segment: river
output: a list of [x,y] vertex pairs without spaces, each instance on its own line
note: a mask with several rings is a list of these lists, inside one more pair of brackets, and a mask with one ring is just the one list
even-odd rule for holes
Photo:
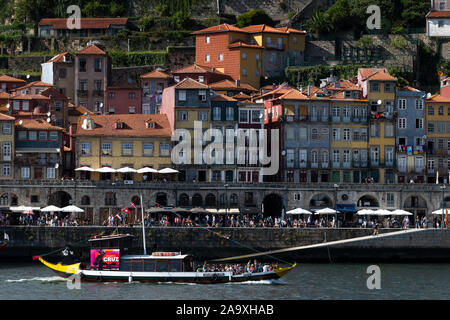
[[368,289],[368,284],[377,284],[373,277],[377,274],[368,271],[369,264],[301,264],[280,281],[264,281],[240,283],[207,285],[166,283],[156,284],[147,284],[135,282],[127,283],[81,283],[80,289],[68,288],[67,281],[57,276],[50,270],[37,262],[28,264],[0,263],[0,300],[138,300],[239,300],[243,299],[260,300],[382,300],[435,300],[450,299],[450,264],[379,264],[380,288]]

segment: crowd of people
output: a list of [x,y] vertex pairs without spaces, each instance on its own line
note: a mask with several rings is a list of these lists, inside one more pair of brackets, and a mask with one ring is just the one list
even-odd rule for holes
[[57,227],[68,226],[75,226],[90,225],[89,221],[86,219],[78,218],[68,215],[60,216],[56,214],[53,215],[49,214],[44,213],[40,214],[22,214],[17,217],[13,217],[9,214],[0,214],[0,225],[11,225],[34,226],[53,226]]
[[272,271],[278,268],[277,263],[260,263],[255,259],[253,262],[249,261],[246,265],[236,264],[218,264],[220,265],[212,264],[208,264],[205,262],[202,267],[199,265],[196,270],[198,272],[230,272],[234,275],[245,273],[252,273],[267,272]]

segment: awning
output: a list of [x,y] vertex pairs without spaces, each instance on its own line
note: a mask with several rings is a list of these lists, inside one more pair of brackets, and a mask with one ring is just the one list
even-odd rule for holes
[[356,213],[357,211],[355,207],[355,204],[338,204],[337,203],[336,210],[342,213]]
[[60,148],[16,148],[16,153],[60,153]]

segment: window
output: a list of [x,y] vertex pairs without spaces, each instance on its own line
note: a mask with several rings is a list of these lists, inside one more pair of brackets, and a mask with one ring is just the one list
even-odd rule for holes
[[379,148],[377,147],[371,147],[371,164],[374,165],[378,165],[379,161]]
[[2,134],[7,135],[11,135],[12,131],[12,128],[11,123],[3,123],[2,128]]
[[143,155],[146,156],[153,156],[153,143],[143,143]]
[[416,118],[416,129],[423,129],[423,118]]
[[208,45],[210,42],[210,36],[206,36],[205,39],[205,41]]
[[244,68],[242,70],[242,76],[247,76],[247,70],[248,69]]
[[239,122],[242,123],[248,123],[249,121],[249,117],[248,112],[250,111],[246,110],[240,110],[239,113]]
[[201,121],[208,121],[208,111],[199,111],[198,114],[198,120]]
[[213,120],[220,121],[221,119],[221,108],[219,107],[214,107],[213,110]]
[[35,131],[29,131],[29,140],[34,141],[38,140],[37,139],[37,132]]
[[101,72],[102,70],[102,59],[98,58],[97,57],[94,61],[94,71],[97,72]]
[[198,78],[198,82],[203,83],[204,81],[204,76],[199,76]]
[[101,146],[101,154],[104,156],[111,156],[112,154],[112,144],[110,143],[102,143]]
[[136,96],[135,92],[129,92],[128,95],[129,99],[132,100],[136,98]]
[[384,91],[387,92],[394,92],[394,84],[390,82],[385,82],[384,87]]
[[129,114],[135,114],[135,106],[129,106]]
[[443,20],[439,20],[438,23],[438,28],[443,28],[444,26],[444,21]]
[[86,59],[82,58],[80,58],[79,61],[79,72],[86,72]]
[[378,82],[371,82],[370,85],[370,91],[373,92],[378,92],[380,91],[380,87]]
[[294,44],[298,43],[298,38],[294,36],[293,38],[293,42]]
[[251,110],[251,123],[260,123],[261,121],[261,112],[258,110]]
[[29,101],[22,101],[22,110],[25,111],[29,111]]
[[434,128],[434,124],[433,122],[429,122],[428,124],[428,128],[427,132],[432,133],[435,131]]
[[108,111],[109,109],[109,114],[115,114],[115,107],[113,106],[109,106]]
[[218,58],[219,61],[223,61],[223,53],[219,53]]
[[81,154],[84,155],[90,155],[91,153],[91,143],[81,143]]
[[161,143],[160,146],[160,156],[169,156],[170,154],[170,146],[169,144]]
[[386,122],[385,125],[385,137],[394,137],[394,125],[391,123]]
[[21,177],[22,179],[27,178],[27,179],[30,178],[30,167],[22,167],[21,170]]
[[393,193],[387,193],[386,196],[387,202],[387,206],[390,207],[394,207],[395,205],[395,194]]
[[110,99],[114,99],[115,97],[115,92],[109,92],[109,97]]
[[248,53],[244,52],[242,54],[242,59],[245,60],[247,59],[247,54]]
[[434,115],[434,107],[432,106],[428,106],[428,115]]
[[58,71],[59,79],[65,79],[67,74],[67,72],[66,68],[60,68]]
[[179,91],[178,92],[178,97],[179,101],[186,101],[186,92],[185,90],[181,90]]
[[406,129],[407,127],[407,119],[405,118],[399,118],[398,121],[398,128],[401,129]]
[[3,158],[4,161],[11,161],[11,153],[12,143],[10,142],[3,142],[2,150]]
[[10,176],[11,174],[11,165],[9,164],[3,164],[2,169],[2,176]]
[[55,112],[61,112],[62,110],[62,102],[60,101],[55,101],[54,106]]
[[416,110],[423,110],[424,102],[424,100],[422,99],[416,99],[415,102],[415,106]]
[[178,111],[178,121],[187,121],[188,119],[188,112],[186,111]]
[[105,195],[105,205],[108,206],[112,206],[116,205],[117,201],[116,200],[116,196],[114,192],[106,192]]
[[439,106],[438,109],[438,115],[444,115],[444,107],[443,106]]
[[333,162],[336,163],[340,163],[340,151],[338,150],[333,150]]
[[40,131],[39,134],[39,140],[46,141],[47,139],[47,132],[45,131]]
[[407,108],[407,100],[405,99],[398,99],[398,109],[401,110],[406,110]]
[[350,141],[351,139],[351,130],[346,128],[344,129],[343,130],[343,140],[346,141]]
[[289,140],[295,140],[295,128],[290,126],[288,127],[286,127],[286,139]]
[[332,132],[333,141],[339,141],[340,139],[340,129],[338,128],[334,128],[333,127]]
[[206,90],[199,90],[198,95],[199,93],[199,100],[202,101],[206,101]]
[[385,159],[386,165],[393,165],[394,157],[394,147],[390,146],[392,147],[385,147]]
[[318,140],[318,129],[316,128],[312,128],[311,131],[311,139],[314,140]]
[[180,80],[179,76],[174,76],[174,80],[175,82],[179,82]]
[[122,155],[125,156],[132,156],[133,154],[133,143],[122,143]]
[[50,131],[49,134],[49,140],[52,141],[57,141],[58,139],[58,132],[56,131]]
[[234,119],[234,108],[232,107],[227,107],[226,110],[226,120],[229,121],[233,121]]
[[18,140],[26,140],[27,138],[27,132],[25,131],[18,131]]
[[211,55],[207,54],[205,56],[205,62],[210,62],[210,56]]
[[53,167],[49,167],[47,168],[46,177],[49,179],[55,179],[56,177],[56,169]]

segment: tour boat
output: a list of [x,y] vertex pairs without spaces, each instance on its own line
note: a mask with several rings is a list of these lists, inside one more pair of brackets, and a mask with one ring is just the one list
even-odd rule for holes
[[277,268],[271,271],[235,274],[231,272],[199,272],[194,263],[193,255],[176,252],[154,252],[150,255],[136,255],[130,254],[133,235],[126,234],[118,235],[100,236],[89,239],[90,247],[90,266],[88,267],[81,263],[66,265],[60,263],[54,264],[44,260],[40,255],[32,258],[37,259],[60,276],[66,279],[77,275],[81,282],[130,282],[134,281],[143,282],[177,282],[206,284],[280,279],[296,266],[296,264],[283,268]]

